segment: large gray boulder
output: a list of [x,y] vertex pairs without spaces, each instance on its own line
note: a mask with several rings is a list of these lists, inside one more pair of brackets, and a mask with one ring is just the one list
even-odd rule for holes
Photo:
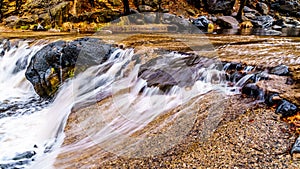
[[28,67],[25,74],[26,78],[32,83],[37,94],[44,98],[51,98],[55,93],[59,87],[62,82],[69,78],[73,76],[75,71],[78,72],[82,71],[88,67],[94,65],[100,64],[106,61],[114,49],[111,45],[106,44],[102,41],[98,39],[88,38],[82,38],[69,42],[63,41],[59,41],[49,44],[36,53],[32,58]]

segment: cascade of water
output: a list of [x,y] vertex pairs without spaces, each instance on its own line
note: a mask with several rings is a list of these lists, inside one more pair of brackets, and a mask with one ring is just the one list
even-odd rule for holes
[[253,74],[248,74],[246,75],[238,81],[235,85],[236,87],[240,87],[244,86],[247,81],[255,75]]
[[[89,68],[63,84],[60,88],[53,102],[43,109],[34,113],[17,117],[12,117],[0,119],[0,133],[2,133],[0,139],[0,163],[10,163],[12,158],[18,153],[22,152],[33,151],[36,153],[35,158],[32,168],[51,168],[57,154],[78,151],[99,145],[105,149],[118,154],[125,154],[129,153],[138,154],[134,148],[135,146],[140,144],[140,140],[134,140],[131,136],[142,130],[157,118],[164,115],[168,112],[179,106],[186,104],[195,98],[199,100],[205,94],[213,90],[225,91],[224,86],[225,79],[224,72],[213,68],[214,66],[206,68],[199,68],[196,72],[202,75],[200,79],[188,87],[173,86],[165,93],[157,87],[148,87],[146,81],[138,77],[140,66],[133,58],[134,53],[133,49],[127,49],[125,50],[117,49],[105,63],[95,66]],[[87,136],[70,145],[61,146],[64,140],[64,130],[69,114],[74,106],[83,107],[90,105],[97,105],[96,110],[91,117],[81,122],[78,127],[78,132],[84,132]],[[153,128],[154,131],[158,131],[162,128],[172,123],[179,117],[183,117],[194,120],[195,112],[192,107],[188,106],[168,118],[162,124]],[[28,48],[28,45],[22,44],[19,50],[31,49],[28,59],[42,46]],[[168,54],[166,59],[179,58],[185,58],[186,56],[172,52]],[[104,104],[97,104],[98,101],[97,96],[102,93],[106,93],[100,100],[108,99],[110,103]],[[17,49],[12,49],[13,52],[7,53],[5,57],[16,57],[15,62],[17,59]],[[154,68],[160,68],[164,66],[169,66],[164,63],[158,63]],[[186,125],[182,132],[187,132],[193,123]],[[147,138],[147,132],[138,136],[141,138]],[[95,127],[87,127],[86,124],[91,125]],[[45,160],[48,165],[50,166],[45,166]],[[30,93],[34,93],[31,88]],[[177,141],[182,140],[178,137]],[[127,146],[132,148],[124,148]]]
[[27,64],[30,62],[32,56],[44,46],[42,45],[35,45],[43,42],[39,41],[35,42],[30,48],[29,41],[19,41],[17,46],[11,46],[11,49],[5,52],[4,56],[0,57],[0,89],[1,87],[0,101],[13,97],[16,98],[24,97],[28,98],[34,95],[34,91],[30,83],[26,80],[24,76]]

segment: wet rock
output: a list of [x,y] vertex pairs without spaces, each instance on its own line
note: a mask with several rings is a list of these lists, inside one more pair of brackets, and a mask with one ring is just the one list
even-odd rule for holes
[[235,83],[239,81],[243,76],[244,75],[240,72],[237,72],[233,73],[230,77],[230,81]]
[[268,106],[272,106],[279,103],[279,101],[283,100],[281,99],[278,93],[269,93],[267,94],[266,95],[265,102]]
[[224,63],[223,66],[224,64],[223,69],[226,71],[239,71],[243,70],[243,67],[242,63],[239,63],[233,62],[231,63]]
[[210,21],[204,16],[201,16],[197,18],[192,21],[193,24],[199,28],[199,29],[204,30],[206,31],[208,27],[208,25]]
[[228,29],[237,29],[239,27],[239,23],[234,17],[230,16],[222,16],[218,17],[217,23],[221,28]]
[[300,137],[298,137],[292,148],[291,153],[292,154],[296,153],[300,153]]
[[262,91],[255,83],[249,83],[245,85],[242,89],[242,94],[244,94],[248,96],[253,97],[257,99],[263,99],[264,95],[263,89]]
[[277,114],[281,114],[283,118],[284,117],[287,117],[295,115],[298,109],[297,106],[292,103],[288,102],[290,101],[285,100],[281,100],[279,103],[279,105],[276,110],[275,113]]
[[293,85],[294,84],[294,80],[290,77],[288,77],[285,84],[289,85]]
[[208,8],[209,13],[221,12],[227,14],[231,15],[231,11],[235,3],[235,0],[207,0],[205,5],[206,7],[207,10]]
[[[156,86],[160,88],[160,89],[164,91],[168,90],[171,86],[177,85],[180,87],[192,86],[201,76],[203,74],[198,74],[199,67],[205,67],[206,60],[198,56],[194,56],[189,56],[179,58],[164,56],[159,57],[152,59],[146,63],[142,65],[139,72],[138,77],[143,79],[147,81],[148,86]],[[212,77],[213,79],[213,74]]]
[[285,76],[289,75],[289,70],[288,66],[284,65],[281,65],[277,66],[271,69],[270,72],[272,74],[278,75],[281,76]]
[[26,69],[28,56],[21,58],[16,62],[16,65],[13,71],[13,74],[17,73],[22,70]]
[[39,51],[33,56],[27,69],[25,75],[27,79],[31,82],[35,90],[40,96],[45,98],[53,96],[57,90],[60,84],[68,78],[74,76],[74,68],[76,65],[76,73],[84,70],[88,67],[94,65],[99,64],[105,61],[109,56],[114,49],[110,45],[104,44],[104,42],[98,39],[90,38],[82,38],[70,42],[60,41],[55,42],[48,45],[43,48]]
[[299,11],[300,7],[299,3],[296,1],[283,0],[280,2],[279,0],[279,4],[281,5],[277,6],[275,7],[277,7],[279,11],[285,12],[291,15],[294,15]]
[[2,47],[2,49],[0,51],[0,57],[4,56],[6,52],[10,50],[11,46],[10,40],[9,39],[5,39],[1,41],[0,42],[0,47]]
[[12,160],[18,160],[25,159],[29,159],[36,155],[36,152],[34,151],[29,151],[22,153],[15,156]]
[[257,16],[256,19],[252,20],[251,21],[254,26],[260,28],[268,28],[272,26],[274,21],[273,17],[269,16],[271,15],[267,15],[265,16]]
[[172,14],[166,13],[165,12],[162,16],[162,23],[169,24],[173,22],[176,16]]
[[152,24],[156,22],[157,18],[157,13],[149,13],[145,15],[144,14],[144,19],[146,23]]
[[269,13],[269,9],[268,5],[262,2],[258,2],[256,5],[256,10],[260,12],[261,14],[266,15]]

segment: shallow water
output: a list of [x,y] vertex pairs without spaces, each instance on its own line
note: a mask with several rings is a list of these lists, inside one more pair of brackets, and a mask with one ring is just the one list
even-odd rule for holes
[[[59,167],[74,167],[74,160],[80,159],[81,154],[75,154],[94,147],[100,147],[98,154],[103,155],[108,152],[133,157],[149,156],[162,153],[180,142],[193,125],[197,103],[214,91],[217,100],[209,100],[214,103],[232,95],[239,94],[239,88],[253,75],[248,75],[236,82],[235,86],[229,87],[224,79],[225,70],[215,65],[220,65],[220,60],[242,61],[252,65],[264,65],[275,66],[279,64],[294,65],[300,65],[299,38],[275,38],[251,36],[218,36],[211,35],[201,38],[206,40],[199,46],[189,47],[199,51],[192,51],[211,58],[212,54],[219,54],[212,57],[218,59],[198,67],[192,71],[187,71],[197,80],[188,86],[175,86],[165,93],[155,86],[148,86],[145,80],[138,78],[138,74],[142,64],[159,56],[172,60],[157,63],[154,68],[159,69],[172,66],[167,64],[189,56],[181,53],[168,51],[163,54],[152,53],[146,58],[140,58],[141,63],[137,62],[135,55],[137,53],[143,57],[150,54],[147,50],[140,49],[134,43],[130,45],[137,49],[116,50],[107,62],[90,68],[62,85],[54,101],[50,103],[39,100],[32,87],[24,77],[25,69],[13,74],[17,62],[21,59],[29,63],[31,57],[46,44],[53,40],[51,36],[48,41],[43,40],[23,41],[18,41],[18,47],[13,47],[0,58],[0,87],[5,90],[0,90],[0,107],[8,106],[0,113],[8,116],[0,116],[0,165],[11,164],[16,167],[21,166],[32,168],[52,168],[54,163]],[[218,123],[218,118],[223,111],[212,106],[207,109],[212,112],[206,125],[210,128],[208,132],[213,132]],[[32,157],[13,160],[18,154],[30,151],[37,153]],[[163,140],[170,144],[154,143],[149,137],[153,133],[159,133],[163,131],[166,133],[156,137],[155,141]],[[171,40],[175,38],[180,42],[178,48],[185,47],[183,35],[164,35],[167,37],[172,36]],[[139,147],[148,146],[151,141],[150,147],[159,147],[160,149],[147,149],[141,153]],[[72,109],[85,114],[82,117],[70,114]],[[75,108],[88,106],[97,106],[92,110],[85,109],[79,110]],[[116,35],[114,36],[128,45],[130,38],[124,39]],[[65,138],[64,130],[68,132],[67,136],[77,138],[68,142],[63,142],[71,138]],[[112,65],[106,72],[98,73],[106,65]],[[199,37],[192,35],[190,44],[194,44]],[[212,48],[208,50],[202,50],[208,43]],[[159,123],[150,125],[159,118],[163,118]],[[54,160],[59,153],[67,156],[59,156],[59,160]],[[61,39],[74,39],[73,35],[69,37],[62,37]],[[107,40],[112,40],[107,36],[99,36]],[[253,68],[248,67],[246,71],[250,73]],[[93,165],[92,163],[80,167],[85,167]],[[175,41],[167,42],[169,46]],[[14,112],[12,116],[8,111]],[[213,119],[215,123],[209,124]],[[116,40],[112,42],[120,42]]]

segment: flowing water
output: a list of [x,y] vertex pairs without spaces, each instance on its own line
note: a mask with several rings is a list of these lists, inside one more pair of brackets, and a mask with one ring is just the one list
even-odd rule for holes
[[[61,167],[70,167],[72,160],[81,154],[74,155],[77,150],[87,149],[97,145],[101,147],[101,151],[134,157],[149,156],[161,153],[168,150],[172,146],[177,144],[192,127],[196,115],[194,110],[196,103],[200,102],[208,93],[215,92],[217,97],[213,102],[218,102],[232,94],[239,94],[239,90],[254,74],[249,74],[236,81],[235,85],[229,87],[225,78],[226,70],[231,64],[226,64],[220,68],[220,63],[216,60],[208,65],[196,67],[193,71],[187,70],[195,80],[194,83],[184,86],[176,85],[167,90],[160,90],[158,86],[148,86],[146,80],[139,78],[139,72],[143,63],[138,62],[134,49],[117,49],[106,62],[89,68],[85,71],[66,81],[61,86],[55,98],[50,102],[39,99],[30,83],[25,78],[26,65],[30,62],[31,57],[48,42],[44,40],[27,41],[21,40],[15,40],[10,50],[5,49],[3,43],[0,47],[0,51],[4,50],[4,56],[0,57],[0,141],[0,168],[53,168],[56,156],[60,154],[73,154],[74,157],[67,157],[59,163]],[[92,105],[96,105],[96,112],[87,117],[74,128],[73,134],[84,133],[85,136],[69,144],[64,144],[64,132],[70,113]],[[190,56],[173,52],[169,52],[165,54],[161,54],[163,58],[167,58],[172,61],[161,62],[154,67],[160,69],[169,67],[168,63],[174,63]],[[164,146],[149,139],[149,133],[161,132],[164,128],[168,128],[167,132],[157,137],[161,140],[168,138]],[[146,152],[142,152],[137,148],[145,145],[149,146],[148,142],[152,142],[150,148]],[[166,116],[159,125],[150,125],[161,116]],[[248,66],[243,70],[250,73],[254,67]],[[215,124],[206,124],[214,130]],[[176,130],[176,140],[172,140],[173,134]],[[183,108],[174,112],[177,107]],[[213,106],[210,111],[215,112]],[[153,149],[158,146],[159,150]],[[180,124],[183,118],[184,123]]]

